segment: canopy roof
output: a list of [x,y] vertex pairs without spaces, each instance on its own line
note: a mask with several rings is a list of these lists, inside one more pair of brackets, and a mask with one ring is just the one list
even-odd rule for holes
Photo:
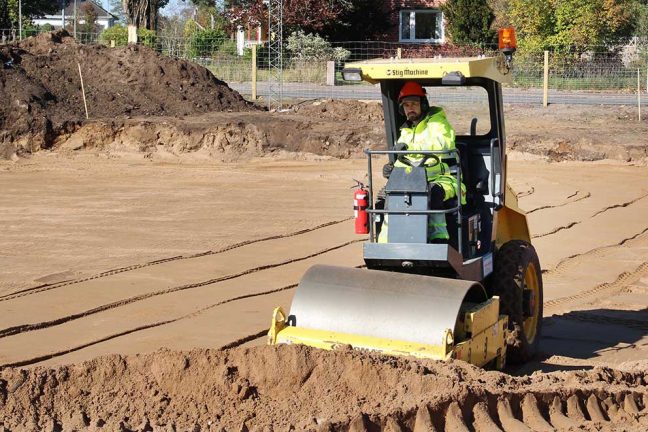
[[358,62],[347,63],[344,69],[360,69],[362,73],[362,79],[374,84],[382,80],[393,79],[409,79],[413,80],[428,79],[439,79],[451,72],[459,72],[467,78],[476,77],[488,78],[501,83],[507,83],[511,81],[511,70],[505,66],[504,55],[496,57],[446,58],[423,58],[401,59],[375,59]]

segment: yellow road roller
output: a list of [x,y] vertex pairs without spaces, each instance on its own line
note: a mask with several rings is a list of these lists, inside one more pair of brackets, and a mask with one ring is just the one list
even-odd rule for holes
[[[506,181],[506,144],[501,85],[511,80],[511,56],[514,46],[506,44],[506,32],[503,50],[491,57],[457,58],[378,59],[346,64],[343,73],[345,80],[363,80],[380,86],[384,113],[387,149],[366,151],[368,162],[368,182],[365,199],[355,211],[366,212],[368,239],[363,245],[363,257],[367,268],[351,268],[317,265],[309,269],[298,285],[288,313],[280,308],[274,310],[268,336],[270,344],[301,344],[326,349],[345,347],[393,355],[402,355],[442,360],[461,359],[479,366],[501,369],[507,363],[521,363],[533,356],[538,348],[542,323],[543,288],[539,260],[531,242],[525,214],[518,208],[517,198]],[[456,134],[455,147],[438,151],[412,150],[399,145],[400,125],[407,120],[397,98],[405,82],[419,83],[436,102],[446,94],[470,96],[474,90],[484,96],[480,125],[474,118],[465,134]],[[431,205],[428,168],[442,163],[457,186],[458,196],[445,202],[443,208]],[[374,162],[379,160],[392,162],[393,168],[384,187],[379,192],[374,185]],[[430,219],[445,217],[449,239],[430,241]],[[410,157],[414,152],[423,163],[413,165]],[[389,232],[384,231],[389,218]]]

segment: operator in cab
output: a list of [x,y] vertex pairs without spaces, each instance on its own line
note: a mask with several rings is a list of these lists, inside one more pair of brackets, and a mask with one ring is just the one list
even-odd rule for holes
[[[442,108],[429,105],[425,89],[419,84],[409,80],[403,86],[398,95],[399,112],[406,117],[406,121],[400,128],[400,135],[394,150],[410,150],[441,151],[455,149],[455,133],[448,121]],[[450,172],[448,162],[454,155],[438,155],[439,159],[418,154],[410,154],[398,157],[394,164],[388,162],[383,168],[383,175],[388,179],[394,167],[407,169],[412,166],[419,166],[422,162],[426,169],[427,179],[430,184],[429,196],[430,210],[437,210],[444,209],[444,202],[457,197],[458,193],[456,179]],[[435,214],[428,217],[428,241],[447,241],[449,237],[446,224],[445,214]],[[384,218],[378,238],[379,243],[387,243],[387,217]],[[461,193],[462,204],[465,204],[465,193]],[[466,189],[462,183],[462,189]]]

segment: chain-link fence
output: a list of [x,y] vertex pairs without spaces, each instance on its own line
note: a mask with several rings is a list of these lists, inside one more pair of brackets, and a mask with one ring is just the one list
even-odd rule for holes
[[[87,31],[83,25],[79,25],[76,33],[71,25],[68,30],[72,36],[76,38],[79,43],[97,43],[100,38],[100,33],[93,31]],[[0,44],[16,43],[20,41],[20,37],[19,30],[14,28],[15,29],[0,29]],[[29,26],[22,29],[22,38],[25,39],[48,31],[50,31],[41,27],[35,27]]]
[[[549,102],[573,103],[635,104],[637,91],[646,92],[648,81],[648,40],[633,38],[624,42],[608,46],[598,46],[569,51],[548,52],[548,67],[545,67],[545,53],[533,53],[517,52],[514,57],[513,82],[505,87],[505,100],[509,102],[542,103],[545,74],[548,78]],[[378,58],[462,57],[494,54],[497,47],[449,46],[387,42],[342,42],[329,44],[325,41],[304,40],[296,42],[287,37],[283,51],[283,98],[380,99],[378,87],[365,83],[350,83],[342,80],[341,71],[345,63]],[[187,37],[171,37],[162,33],[145,35],[139,41],[165,55],[189,60],[207,67],[216,76],[246,96],[267,97],[273,73],[270,69],[267,44],[224,37],[207,37],[199,32]],[[98,43],[115,46],[126,45],[126,36],[115,33],[85,33],[77,31],[76,38],[83,43]],[[15,31],[0,31],[4,42],[8,43],[17,38]],[[256,61],[253,66],[253,49]],[[253,83],[253,73],[257,75]]]
[[[551,102],[632,104],[638,91],[646,92],[648,67],[648,41],[635,38],[625,43],[606,47],[599,46],[578,50],[548,53],[548,65],[545,69],[545,54],[517,52],[514,57],[513,82],[505,87],[505,95],[510,102],[542,103],[545,70],[548,78],[549,97]],[[405,44],[390,42],[341,42],[322,47],[317,51],[286,46],[283,53],[283,89],[285,98],[378,99],[380,95],[377,87],[369,84],[343,81],[341,71],[346,63],[378,58],[461,57],[496,54],[496,46],[483,47],[467,46],[460,47],[440,46],[425,44]],[[210,69],[216,76],[247,96],[252,95],[255,87],[252,82],[252,44],[237,45],[236,40],[226,39],[214,40],[197,46],[190,38],[168,38],[158,37],[156,46],[161,53],[195,61]],[[266,96],[268,91],[267,83],[271,76],[266,45],[256,44],[256,96]]]

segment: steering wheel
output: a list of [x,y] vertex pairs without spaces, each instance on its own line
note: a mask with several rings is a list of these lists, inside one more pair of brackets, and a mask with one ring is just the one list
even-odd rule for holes
[[[421,167],[419,166],[431,167],[439,165],[441,161],[438,155],[433,154],[427,155],[423,155],[423,158],[417,163],[416,163],[409,159],[405,157],[407,154],[402,154],[397,156],[397,160],[406,165],[412,167]],[[430,159],[434,159],[434,164],[430,165],[426,165],[426,162]],[[411,154],[416,154],[415,152]]]

